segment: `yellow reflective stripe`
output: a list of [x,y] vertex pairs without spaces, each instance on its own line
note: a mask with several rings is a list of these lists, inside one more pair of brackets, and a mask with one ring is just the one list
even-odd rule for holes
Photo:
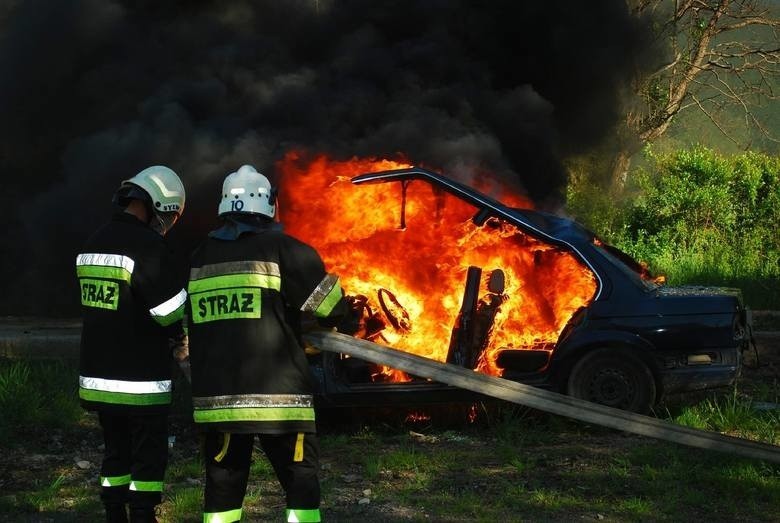
[[162,492],[163,488],[163,481],[146,481],[132,480],[128,489],[132,491],[145,492]]
[[289,523],[319,523],[321,520],[320,509],[286,509],[286,521]]
[[219,453],[214,457],[214,461],[221,462],[228,450],[229,445],[231,437],[231,433],[223,433],[223,444],[221,449]]
[[187,289],[190,294],[239,287],[258,287],[280,291],[281,285],[281,277],[274,275],[248,273],[246,274],[231,274],[209,277],[190,281]]
[[203,523],[233,523],[240,520],[242,516],[242,508],[241,508],[220,512],[214,512],[210,513],[206,512],[203,513]]
[[77,266],[77,276],[80,278],[97,278],[117,280],[130,283],[131,279],[131,273],[124,268],[120,267],[90,266]]
[[240,421],[254,421],[263,422],[286,421],[315,421],[315,412],[313,408],[307,407],[262,407],[260,408],[234,408],[214,409],[204,410],[194,409],[193,414],[194,422],[199,423],[229,422]]
[[148,381],[135,381],[113,380],[94,377],[79,376],[79,397],[84,400],[103,403],[141,406],[170,404],[171,400],[172,380]]
[[142,406],[157,405],[165,405],[171,403],[171,392],[147,394],[110,392],[79,388],[79,396],[82,400],[102,403],[113,404]]
[[305,311],[313,312],[320,306],[327,296],[332,290],[334,286],[338,284],[338,276],[331,274],[326,274],[325,276],[309,295],[299,310],[306,312]]
[[131,474],[125,474],[127,475],[115,476],[100,476],[100,483],[102,487],[110,487],[125,486],[130,484],[131,480]]
[[328,316],[342,297],[342,291],[338,279],[320,304],[314,311],[315,316],[323,318]]
[[302,462],[304,455],[304,433],[298,433],[297,435],[293,459],[294,462]]

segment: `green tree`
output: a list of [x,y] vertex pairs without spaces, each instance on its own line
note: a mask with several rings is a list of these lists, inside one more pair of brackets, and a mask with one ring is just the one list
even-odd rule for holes
[[[698,111],[731,140],[745,147],[750,131],[757,131],[768,140],[777,142],[776,131],[758,116],[756,109],[765,103],[777,103],[775,93],[780,75],[780,46],[777,31],[780,26],[780,5],[768,0],[626,0],[633,15],[650,19],[655,47],[663,61],[637,75],[629,99],[625,120],[618,130],[618,148],[611,166],[611,181],[614,188],[622,188],[626,180],[631,157],[645,146],[665,134],[677,116],[686,111]],[[746,129],[739,135],[730,131],[733,126],[726,122],[737,118],[744,122]]]

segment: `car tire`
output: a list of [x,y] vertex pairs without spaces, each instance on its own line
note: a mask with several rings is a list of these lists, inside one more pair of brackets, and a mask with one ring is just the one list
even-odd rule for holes
[[656,387],[653,375],[648,366],[637,357],[627,350],[602,348],[591,351],[576,362],[569,376],[566,393],[571,396],[607,406],[644,414],[650,411],[656,400]]

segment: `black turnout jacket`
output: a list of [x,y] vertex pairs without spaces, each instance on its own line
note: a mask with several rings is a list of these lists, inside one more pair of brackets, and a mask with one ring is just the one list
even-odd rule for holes
[[83,323],[80,353],[79,394],[84,407],[91,410],[106,410],[124,412],[164,412],[171,402],[171,355],[168,339],[179,335],[186,297],[181,271],[176,270],[174,259],[162,237],[131,214],[119,212],[89,238],[76,259],[76,270],[79,283]]
[[346,313],[346,304],[337,278],[326,274],[323,261],[312,247],[282,232],[279,223],[228,219],[222,229],[211,233],[192,255],[188,293],[188,321],[194,415],[196,424],[226,432],[259,433],[314,432],[313,381],[301,339],[301,314],[310,314],[323,319],[339,317]]

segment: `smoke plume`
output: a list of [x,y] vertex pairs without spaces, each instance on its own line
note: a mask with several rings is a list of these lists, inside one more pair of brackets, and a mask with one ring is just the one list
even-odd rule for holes
[[619,114],[619,93],[630,77],[642,46],[640,24],[629,16],[624,0],[523,2],[515,0],[474,1],[462,0],[396,1],[334,0],[137,2],[110,0],[31,0],[0,3],[0,156],[7,239],[0,253],[6,289],[5,314],[73,314],[77,305],[73,260],[85,238],[111,213],[110,197],[121,181],[152,164],[168,165],[181,175],[188,191],[187,209],[171,240],[184,255],[213,225],[223,176],[247,162],[273,177],[274,162],[292,148],[343,158],[361,156],[396,158],[402,153],[413,162],[462,178],[486,171],[507,180],[541,204],[558,202],[566,178],[560,160],[596,145],[605,138]]

